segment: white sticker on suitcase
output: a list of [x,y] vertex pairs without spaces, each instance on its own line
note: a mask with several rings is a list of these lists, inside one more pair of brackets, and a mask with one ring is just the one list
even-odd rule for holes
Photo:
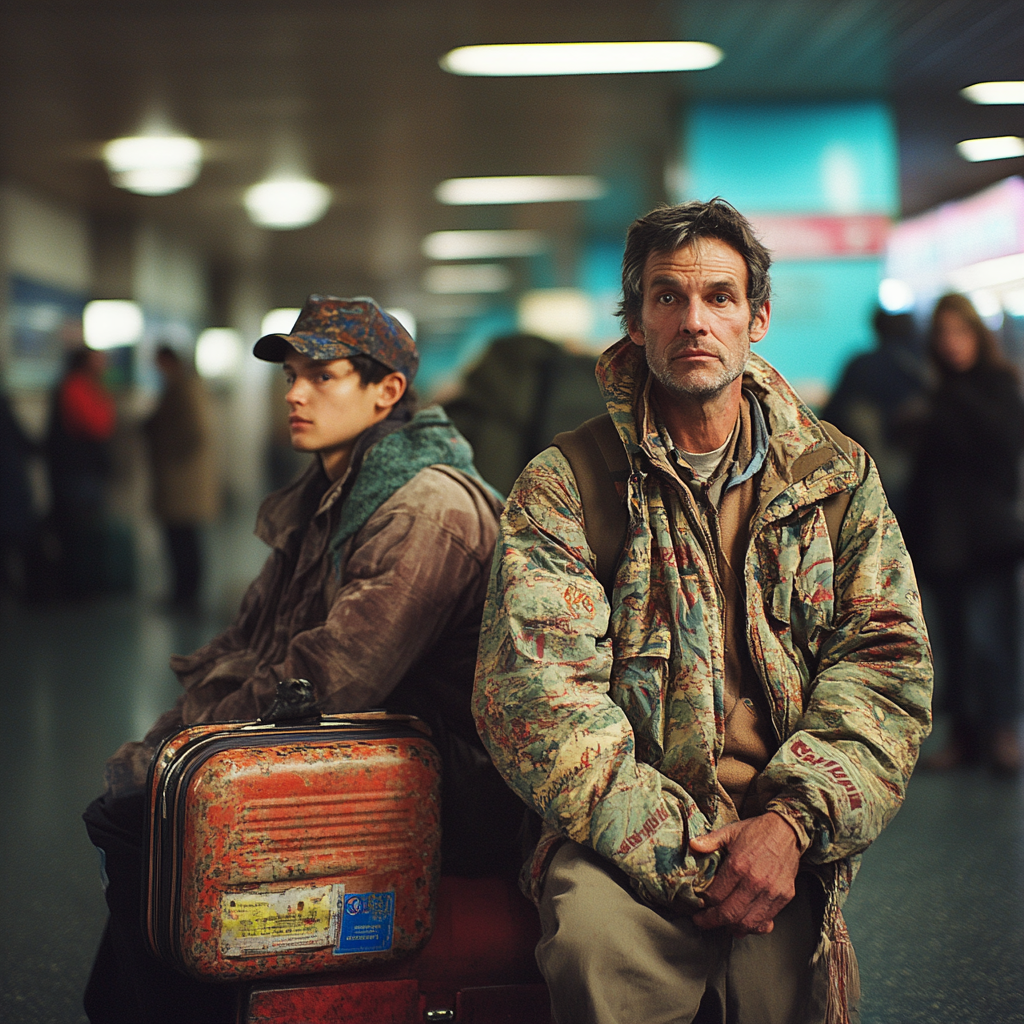
[[272,892],[250,891],[222,894],[220,952],[223,957],[244,957],[319,948],[333,945],[337,940],[340,908],[345,891],[344,883],[322,886],[300,886]]

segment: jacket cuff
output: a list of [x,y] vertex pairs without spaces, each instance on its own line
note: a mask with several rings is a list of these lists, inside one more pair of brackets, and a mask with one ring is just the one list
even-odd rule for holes
[[771,800],[766,807],[766,812],[775,813],[785,821],[792,829],[796,835],[799,852],[801,856],[808,850],[811,844],[811,837],[800,818],[792,809],[780,800]]

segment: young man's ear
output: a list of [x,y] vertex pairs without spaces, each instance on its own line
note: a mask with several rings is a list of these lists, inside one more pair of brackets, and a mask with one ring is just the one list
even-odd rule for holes
[[388,374],[375,385],[377,393],[375,404],[378,410],[383,411],[393,408],[400,400],[407,389],[407,382],[405,376],[401,372],[395,371]]

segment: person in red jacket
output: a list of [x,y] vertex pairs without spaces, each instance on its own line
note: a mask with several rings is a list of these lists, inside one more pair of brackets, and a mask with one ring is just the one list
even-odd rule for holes
[[68,354],[67,371],[52,395],[46,450],[48,459],[53,521],[61,546],[61,574],[65,592],[79,597],[90,590],[90,547],[95,545],[95,533],[104,518],[106,492],[111,466],[110,443],[116,427],[115,402],[101,380],[106,361],[103,353],[83,347]]

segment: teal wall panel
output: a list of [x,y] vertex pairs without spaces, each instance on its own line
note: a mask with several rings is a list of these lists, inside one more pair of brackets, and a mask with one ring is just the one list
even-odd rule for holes
[[830,388],[834,387],[845,364],[852,356],[872,346],[871,320],[876,304],[877,289],[882,269],[880,259],[782,262],[772,266],[773,296],[771,323],[766,337],[754,350],[767,359],[794,385],[805,386],[810,382]]
[[759,103],[701,102],[693,104],[684,115],[682,153],[685,198],[707,199],[719,194],[743,212],[858,213],[897,213],[899,205],[896,138],[892,114],[884,103],[871,101],[836,103]]

